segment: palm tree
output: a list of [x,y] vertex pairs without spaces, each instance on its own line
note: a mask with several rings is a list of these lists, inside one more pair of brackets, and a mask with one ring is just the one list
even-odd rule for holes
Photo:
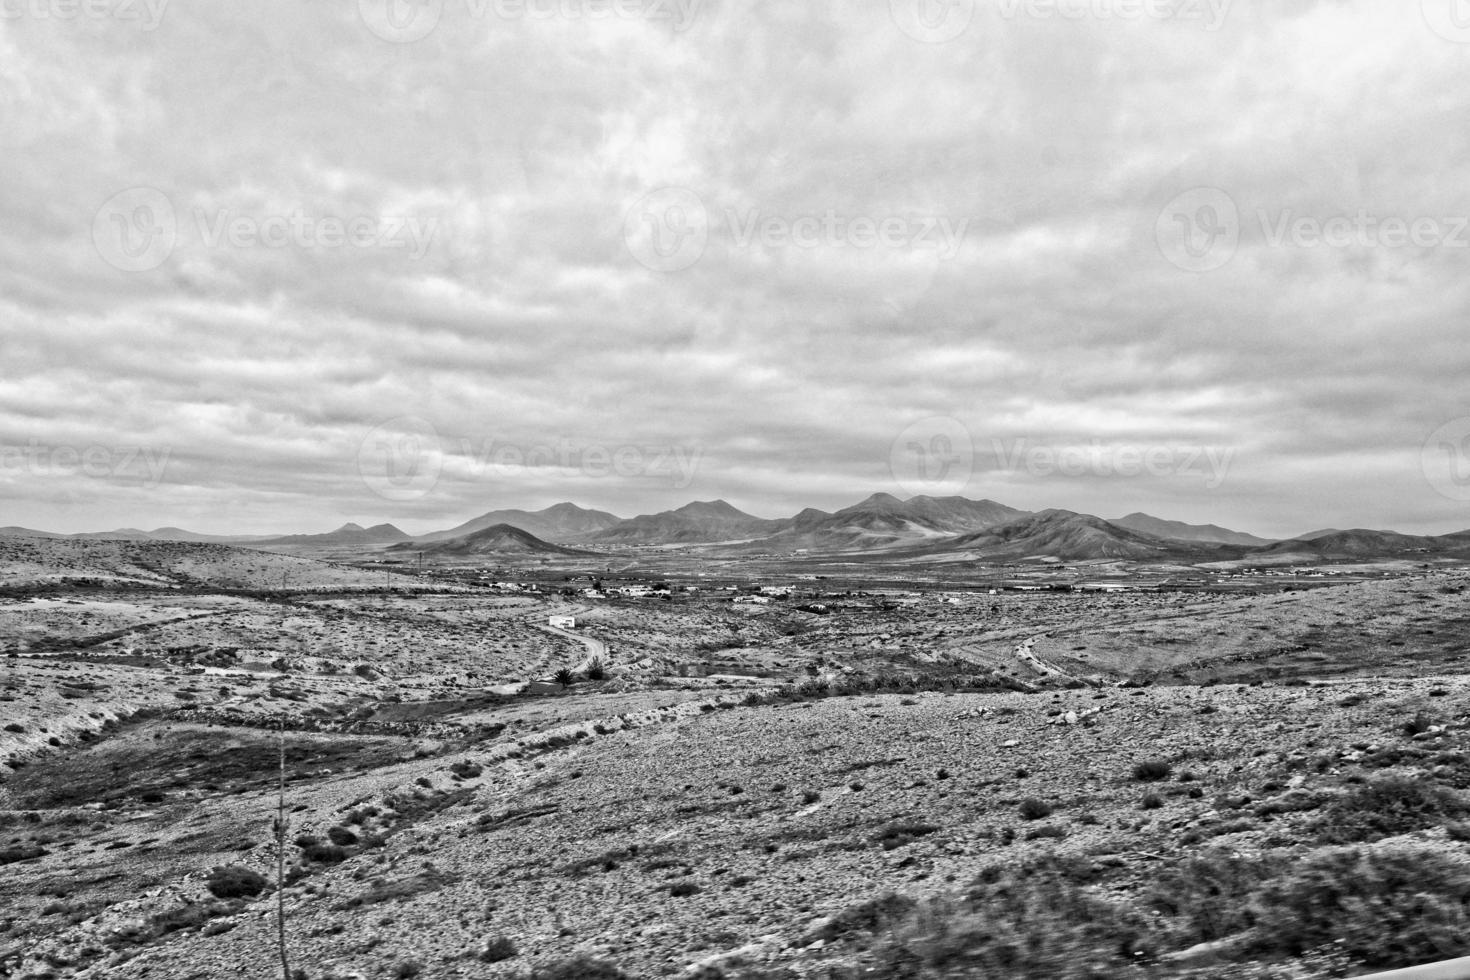
[[575,683],[575,675],[570,669],[565,667],[558,670],[554,675],[554,679],[564,690]]

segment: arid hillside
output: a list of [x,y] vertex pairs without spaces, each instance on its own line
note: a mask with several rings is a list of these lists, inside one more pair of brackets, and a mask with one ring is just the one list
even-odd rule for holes
[[[552,586],[485,586],[404,575],[375,591],[361,584],[365,569],[280,559],[358,581],[261,590],[181,582],[170,546],[95,542],[51,568],[37,550],[23,552],[30,583],[0,599],[0,906],[0,972],[26,978],[280,976],[274,814],[284,795],[286,953],[306,978],[451,977],[1233,977],[1307,980],[1470,952],[1470,681],[1463,674],[1467,578],[1454,568],[1288,591],[823,591],[821,584],[759,596],[752,586],[651,597],[562,595]],[[1409,901],[1436,903],[1417,926],[1402,917]],[[552,629],[550,617],[575,616],[575,629]]]

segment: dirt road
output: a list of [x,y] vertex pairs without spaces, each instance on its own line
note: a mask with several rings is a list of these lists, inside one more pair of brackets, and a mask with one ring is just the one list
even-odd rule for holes
[[[535,626],[542,631],[581,643],[587,652],[585,658],[573,668],[574,673],[585,671],[594,660],[600,660],[605,667],[609,665],[607,646],[605,642],[593,636],[579,632],[575,632],[548,625],[543,622],[535,622]],[[576,615],[586,611],[586,607],[581,607],[564,614]]]

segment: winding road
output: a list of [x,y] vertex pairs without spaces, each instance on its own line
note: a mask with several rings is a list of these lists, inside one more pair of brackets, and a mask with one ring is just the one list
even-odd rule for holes
[[[609,666],[607,646],[605,642],[595,637],[551,626],[543,622],[533,623],[540,630],[581,643],[587,652],[585,658],[573,668],[574,673],[585,671],[595,660],[600,660],[604,666]],[[562,615],[577,615],[587,611],[587,607],[579,607]],[[538,621],[547,617],[537,616]]]

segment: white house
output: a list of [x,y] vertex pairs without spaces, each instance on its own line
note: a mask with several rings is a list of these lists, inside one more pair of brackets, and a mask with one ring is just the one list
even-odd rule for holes
[[577,625],[576,617],[571,615],[554,615],[549,617],[548,624],[552,627],[566,629],[575,629]]

